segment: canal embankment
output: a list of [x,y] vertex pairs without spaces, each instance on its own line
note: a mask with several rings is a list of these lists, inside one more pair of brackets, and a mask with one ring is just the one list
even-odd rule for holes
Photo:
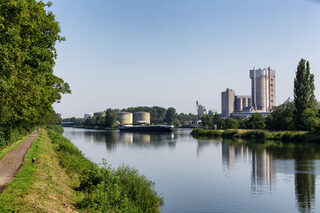
[[220,130],[206,129],[196,128],[190,133],[194,137],[220,138],[244,139],[265,140],[270,140],[286,142],[303,143],[320,143],[320,134],[316,133],[312,133],[303,131],[278,131],[256,130],[252,130],[234,129]]
[[114,171],[105,163],[101,165],[96,164],[87,159],[70,141],[57,132],[59,129],[55,128],[56,131],[52,130],[42,130],[38,137],[34,142],[25,157],[23,165],[13,180],[0,195],[0,212],[6,212],[10,211],[17,212],[104,212],[156,212],[163,199],[154,191],[154,183],[144,176],[139,174],[137,170],[123,166]]

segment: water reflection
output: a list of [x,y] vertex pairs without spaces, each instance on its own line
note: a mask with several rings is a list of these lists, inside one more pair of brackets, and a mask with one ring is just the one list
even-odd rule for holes
[[223,141],[222,146],[221,144],[222,150],[222,161],[223,165],[229,167],[227,168],[232,168],[232,167],[235,163],[236,162],[248,161],[249,157],[251,154],[248,147],[247,146],[239,145],[232,145],[228,143],[230,141]]
[[252,150],[252,169],[251,182],[251,186],[252,192],[256,194],[260,194],[265,192],[269,192],[272,190],[272,186],[275,184],[276,180],[276,175],[275,166],[271,155],[265,150],[259,151],[261,150]]
[[298,203],[298,207],[300,212],[310,212],[314,209],[315,201],[315,177],[316,179],[314,172],[314,163],[311,161],[308,160],[304,161],[295,161],[295,171],[296,169],[295,178],[295,189],[296,199]]
[[251,190],[253,195],[257,195],[261,194],[270,193],[276,182],[276,173],[283,173],[287,175],[294,175],[294,182],[295,194],[298,210],[303,213],[308,212],[313,212],[315,207],[316,177],[315,163],[319,168],[320,146],[312,144],[298,145],[286,144],[288,145],[271,145],[267,146],[261,145],[245,145],[230,143],[230,141],[223,141],[221,146],[222,150],[222,162],[223,166],[227,166],[228,169],[232,169],[235,163],[238,163],[242,161],[247,161],[249,156],[251,156],[251,163],[252,167],[251,178]]
[[[309,212],[314,212],[320,207],[316,207],[316,190],[316,186],[319,182],[320,168],[320,145],[299,145],[267,143],[268,144],[241,143],[231,140],[205,140],[195,139],[190,136],[190,131],[179,130],[173,134],[161,134],[127,133],[116,131],[104,131],[70,130],[64,134],[74,141],[81,141],[82,150],[91,150],[92,156],[101,151],[101,158],[106,156],[110,159],[114,158],[114,162],[122,161],[128,156],[128,163],[135,162],[143,168],[147,167],[143,157],[147,156],[150,161],[149,174],[156,174],[154,179],[158,178],[159,183],[164,178],[162,189],[172,191],[171,204],[177,201],[177,197],[184,197],[185,193],[177,195],[176,185],[185,190],[189,190],[190,202],[201,196],[203,189],[205,196],[199,203],[210,200],[214,205],[209,205],[212,210],[217,203],[214,192],[219,191],[219,195],[226,193],[228,198],[235,193],[248,202],[248,210],[252,202],[267,199],[271,206],[266,212],[272,208],[272,204],[276,202],[278,195],[285,197],[278,197],[283,200],[283,206],[277,205],[281,208],[291,206],[291,212],[298,211],[302,213]],[[175,184],[168,186],[168,174],[171,180],[176,178]],[[197,162],[193,160],[196,151],[197,157],[201,156]],[[237,193],[229,192],[235,188],[240,189]],[[188,173],[188,168],[192,168],[192,172]],[[225,186],[222,190],[218,190],[220,186]],[[231,185],[230,189],[223,183]],[[233,213],[235,209],[227,209]],[[203,187],[200,183],[208,184]],[[219,171],[222,164],[223,170]],[[196,195],[192,198],[192,192]],[[186,181],[189,184],[183,185]],[[232,197],[236,200],[239,197]],[[179,176],[180,172],[184,176]],[[93,150],[98,148],[101,150]],[[140,152],[143,148],[144,152]]]
[[175,139],[180,136],[169,133],[158,134],[144,133],[134,133],[130,132],[110,131],[86,131],[78,132],[68,132],[69,137],[79,137],[79,132],[83,136],[86,141],[92,143],[105,143],[107,151],[111,151],[116,149],[117,145],[121,144],[125,144],[134,146],[151,147],[167,146],[171,147],[175,147]]

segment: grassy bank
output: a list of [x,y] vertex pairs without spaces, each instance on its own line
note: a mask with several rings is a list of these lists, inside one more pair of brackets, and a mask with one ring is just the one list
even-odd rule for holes
[[[76,203],[81,199],[81,195],[73,190],[72,187],[75,181],[66,175],[65,171],[60,167],[57,154],[55,151],[55,145],[51,143],[48,135],[46,131],[42,131],[31,147],[25,158],[24,163],[17,175],[0,196],[0,212],[74,212],[78,211],[75,207]],[[36,159],[34,163],[32,163],[32,158]]]
[[[110,169],[105,163],[102,167],[97,165],[86,159],[80,151],[68,140],[59,133],[55,132],[60,131],[58,127],[54,127],[55,130],[42,130],[39,136],[34,143],[27,154],[24,163],[16,177],[0,195],[0,212],[158,212],[158,208],[162,201],[155,191],[153,182],[141,175],[134,169],[123,166],[116,170]],[[32,158],[36,159],[35,163],[32,163]]]
[[291,131],[279,131],[275,132],[260,130],[216,130],[196,128],[191,132],[192,136],[196,137],[221,138],[238,138],[247,139],[268,140],[272,140],[286,142],[305,143],[303,142],[310,143],[320,143],[320,134],[312,134],[307,132]]

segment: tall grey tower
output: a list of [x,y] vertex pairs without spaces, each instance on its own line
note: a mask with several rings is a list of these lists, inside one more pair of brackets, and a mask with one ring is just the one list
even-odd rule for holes
[[228,88],[229,89],[227,89],[221,93],[221,100],[222,116],[225,117],[229,117],[231,113],[235,112],[234,111],[235,93],[233,90]]
[[256,111],[265,112],[270,112],[272,108],[272,107],[276,105],[276,87],[275,70],[271,70],[270,67],[267,69],[256,69],[250,70],[251,85],[252,89],[251,88],[252,94],[252,104],[254,108]]

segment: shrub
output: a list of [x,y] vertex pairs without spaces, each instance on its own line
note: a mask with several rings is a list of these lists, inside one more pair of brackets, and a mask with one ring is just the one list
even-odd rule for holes
[[226,130],[222,133],[222,137],[225,138],[231,138],[235,137],[238,133],[238,131],[236,130]]
[[285,132],[282,136],[281,140],[284,142],[288,142],[292,141],[292,140],[294,136],[294,134],[290,132]]
[[62,167],[66,169],[69,175],[74,175],[80,179],[78,190],[84,193],[83,200],[79,201],[77,207],[86,210],[96,212],[126,212],[130,213],[141,212],[158,212],[157,208],[161,203],[161,199],[155,191],[154,188],[154,183],[152,182],[144,176],[139,174],[137,170],[123,166],[115,171],[108,167],[105,160],[101,168],[84,157],[82,153],[68,140],[61,135],[50,129],[48,132],[52,142],[56,144],[56,151]]

